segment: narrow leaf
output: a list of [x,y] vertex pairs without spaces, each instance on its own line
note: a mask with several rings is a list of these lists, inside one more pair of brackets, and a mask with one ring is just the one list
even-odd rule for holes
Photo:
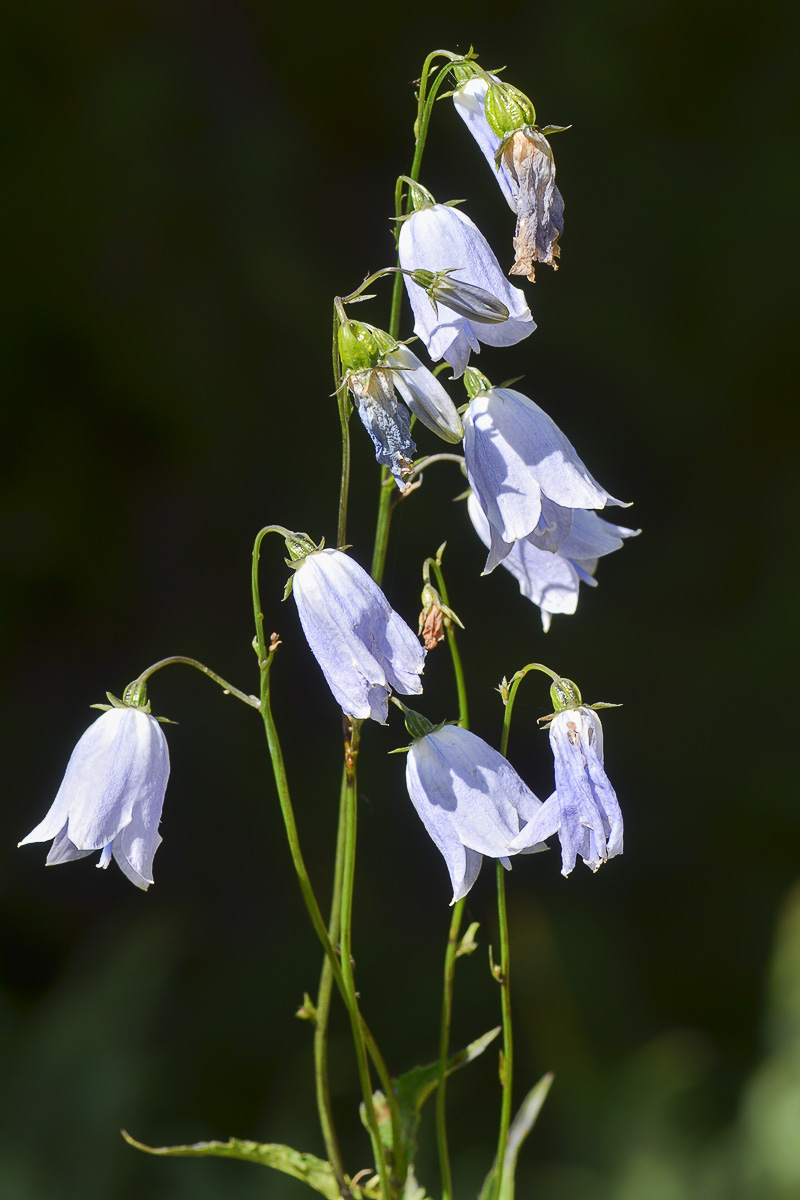
[[[538,1082],[525,1098],[510,1126],[503,1163],[503,1175],[499,1200],[514,1200],[515,1172],[519,1153],[523,1143],[534,1125],[552,1084],[554,1077],[552,1073],[547,1073]],[[485,1180],[478,1200],[490,1200],[494,1193],[494,1183],[496,1171],[496,1160]]]
[[275,1169],[306,1183],[329,1200],[340,1200],[340,1191],[332,1168],[329,1163],[321,1160],[313,1155],[300,1153],[288,1146],[279,1144],[264,1144],[232,1138],[227,1142],[215,1141],[165,1147],[151,1147],[136,1140],[123,1130],[122,1135],[129,1144],[140,1150],[153,1155],[196,1157],[217,1156],[249,1161]]

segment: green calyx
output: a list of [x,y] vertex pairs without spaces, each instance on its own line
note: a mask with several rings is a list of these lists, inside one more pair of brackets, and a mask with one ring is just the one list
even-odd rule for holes
[[339,325],[337,338],[339,352],[345,371],[369,370],[377,365],[381,356],[381,348],[371,327],[360,322],[346,320]]
[[407,176],[403,175],[398,177],[408,185],[412,210],[415,212],[428,207],[434,206],[436,202],[432,194],[417,181]]
[[580,690],[574,682],[565,678],[557,678],[551,686],[550,691],[551,698],[556,713],[570,709],[579,708],[582,704],[582,696]]
[[484,374],[472,367],[467,367],[464,373],[463,379],[464,385],[470,400],[473,400],[479,394],[492,388],[492,384]]
[[501,82],[490,82],[485,101],[485,113],[487,121],[491,128],[499,137],[504,138],[527,125],[535,125],[535,108],[527,96],[512,85]]

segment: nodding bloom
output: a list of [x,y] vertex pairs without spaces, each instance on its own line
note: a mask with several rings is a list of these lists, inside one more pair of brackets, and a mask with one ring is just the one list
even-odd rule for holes
[[426,291],[405,274],[404,280],[415,317],[414,331],[425,344],[433,361],[445,358],[457,377],[465,371],[471,351],[479,352],[481,343],[496,347],[516,344],[534,331],[535,324],[522,291],[509,283],[487,241],[469,218],[458,209],[445,205],[431,203],[419,208],[403,221],[399,234],[398,253],[401,267],[406,271],[420,270],[437,274],[447,271],[449,279],[470,284],[491,294],[508,309],[508,318],[501,321],[472,320],[448,307],[444,298],[438,298],[435,307]]
[[344,553],[333,549],[319,549],[305,555],[294,567],[292,589],[305,636],[335,699],[345,714],[358,719],[370,718],[385,724],[387,717],[388,699],[391,689],[406,695],[422,693],[421,674],[424,666],[425,652],[416,636],[403,619],[392,609],[383,593],[366,571]]
[[520,852],[557,832],[562,850],[562,874],[566,876],[574,869],[578,855],[595,872],[603,862],[623,852],[623,820],[615,792],[607,777],[603,763],[603,732],[599,717],[591,708],[581,705],[558,712],[551,720],[549,735],[553,751],[556,790],[512,843],[512,851]]
[[[564,509],[543,499],[543,515],[547,512],[552,518],[527,537],[516,540],[500,564],[518,580],[520,592],[540,608],[543,628],[547,633],[553,614],[572,614],[576,611],[580,582],[596,588],[597,580],[593,577],[599,558],[621,547],[625,538],[637,535],[640,531],[618,526],[604,520],[591,510]],[[474,528],[486,547],[491,548],[491,530],[489,522],[474,495],[470,494],[468,501],[468,512]],[[554,549],[549,548],[552,542],[558,543]]]
[[597,509],[625,503],[612,497],[591,475],[567,438],[543,410],[525,395],[508,388],[489,388],[473,396],[464,419],[465,434],[464,447],[466,473],[474,494],[490,526],[490,550],[483,573],[490,573],[510,552],[512,544],[535,533],[544,548],[557,550],[569,531],[567,509]]
[[496,78],[489,82],[483,77],[474,75],[453,93],[454,104],[491,168],[508,203],[517,216],[514,244],[516,258],[509,274],[526,276],[533,282],[537,261],[558,269],[555,261],[560,255],[559,238],[564,231],[564,200],[555,183],[555,167],[552,150],[545,134],[563,128],[551,126],[542,131],[533,122],[534,112],[529,100]]
[[[405,345],[399,344],[385,332],[365,324],[343,319],[338,332],[339,348],[344,370],[343,379],[353,398],[360,418],[374,445],[378,463],[391,471],[399,488],[404,490],[416,447],[410,435],[410,412],[446,442],[455,443],[463,438],[463,426],[455,406],[440,382]],[[398,391],[406,405],[397,400]]]
[[152,882],[152,860],[161,840],[158,829],[170,768],[167,744],[159,722],[142,707],[120,706],[105,711],[80,738],[70,758],[61,786],[47,815],[19,845],[54,839],[46,860],[49,866],[80,858],[98,850],[102,852],[97,865],[105,868],[113,858],[130,881],[145,891]]
[[[541,808],[541,803],[505,758],[476,735],[458,726],[446,725],[432,730],[414,742],[408,752],[406,778],[410,798],[428,833],[444,857],[453,887],[453,904],[468,893],[479,873],[483,855],[498,858],[508,867],[509,847]],[[543,845],[528,843],[520,853],[546,849]]]

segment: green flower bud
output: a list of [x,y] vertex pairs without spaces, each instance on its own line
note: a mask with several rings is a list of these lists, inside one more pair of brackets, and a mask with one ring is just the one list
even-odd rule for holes
[[579,708],[582,704],[582,698],[580,690],[574,682],[568,679],[560,678],[553,683],[550,689],[551,698],[556,713],[569,709]]
[[467,367],[464,373],[463,380],[469,399],[472,400],[482,392],[491,390],[492,385],[486,376],[474,367]]
[[410,279],[426,291],[436,310],[437,301],[440,301],[457,314],[469,320],[487,324],[496,324],[508,320],[509,311],[506,305],[487,290],[472,284],[453,279],[451,273],[453,269],[449,268],[435,273],[420,269],[411,272]]
[[348,321],[339,325],[338,334],[338,343],[339,353],[345,370],[367,370],[376,366],[381,356],[381,349],[371,327],[355,321]]
[[499,137],[504,138],[519,129],[535,123],[535,110],[530,100],[520,91],[510,84],[492,82],[488,88],[485,103],[485,112],[487,121],[491,128]]

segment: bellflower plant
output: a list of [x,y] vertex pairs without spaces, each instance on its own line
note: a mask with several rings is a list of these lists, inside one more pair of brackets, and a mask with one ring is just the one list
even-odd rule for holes
[[552,691],[574,702],[569,707],[561,708],[550,719],[549,737],[554,756],[556,790],[511,844],[516,852],[557,832],[562,850],[562,874],[566,876],[574,869],[578,855],[595,872],[602,863],[623,852],[623,819],[615,792],[606,774],[603,759],[603,733],[600,720],[593,708],[581,704],[578,689],[570,680],[560,680]]
[[[556,523],[558,547],[553,550],[544,547],[548,540],[548,530],[540,532],[539,527],[531,534],[514,542],[501,564],[517,579],[521,593],[540,608],[543,630],[548,632],[553,614],[572,614],[576,611],[580,582],[596,588],[597,580],[593,577],[599,557],[622,547],[625,538],[637,535],[639,531],[615,525],[602,519],[593,511],[576,509],[559,511],[560,525]],[[491,526],[473,493],[468,497],[468,512],[474,528],[486,547],[491,549]],[[561,539],[560,533],[566,523],[570,531]],[[543,498],[543,514],[548,502]],[[561,507],[553,505],[552,511]]]
[[471,351],[479,352],[481,343],[496,347],[515,345],[534,331],[535,325],[523,292],[509,283],[487,241],[469,218],[458,209],[442,204],[429,203],[410,214],[401,226],[398,244],[399,263],[406,272],[421,270],[436,273],[448,271],[453,279],[474,285],[496,297],[508,310],[508,319],[498,322],[473,321],[449,308],[444,300],[438,300],[435,307],[425,290],[406,275],[404,280],[415,319],[414,331],[425,344],[433,361],[445,358],[457,377],[464,373]]
[[[317,993],[297,1012],[313,1026],[314,1088],[325,1158],[273,1142],[218,1141],[158,1149],[158,1154],[237,1157],[290,1175],[330,1200],[397,1200],[428,1195],[454,1200],[447,1125],[448,1076],[488,1046],[496,1029],[453,1054],[450,1029],[458,957],[475,949],[475,924],[462,933],[465,902],[486,856],[495,860],[496,913],[489,956],[502,1026],[494,1164],[474,1182],[482,1200],[504,1200],[513,1195],[516,1155],[550,1084],[547,1076],[535,1086],[512,1124],[513,1062],[510,929],[505,879],[513,857],[544,849],[546,838],[558,834],[565,875],[580,857],[593,869],[622,851],[622,816],[604,769],[601,722],[574,685],[542,664],[530,664],[499,686],[505,714],[497,749],[468,729],[470,702],[460,644],[488,650],[495,623],[471,623],[460,596],[452,609],[442,569],[443,542],[413,549],[423,559],[421,642],[382,592],[394,511],[420,495],[433,464],[456,463],[470,481],[469,516],[489,551],[484,574],[502,562],[541,611],[545,630],[555,612],[575,612],[580,582],[593,586],[596,563],[636,532],[604,521],[597,512],[619,503],[595,480],[555,422],[528,397],[510,387],[495,388],[467,362],[482,346],[517,347],[536,328],[524,292],[508,281],[485,237],[459,208],[438,204],[420,183],[424,150],[437,101],[455,77],[455,102],[517,215],[515,274],[533,275],[534,262],[556,263],[563,208],[549,145],[527,96],[476,67],[475,55],[436,50],[426,59],[417,80],[413,162],[395,182],[394,259],[333,302],[333,390],[316,387],[322,413],[297,397],[313,435],[327,438],[326,415],[338,425],[341,451],[335,549],[276,524],[258,530],[249,566],[255,635],[255,695],[239,689],[199,661],[174,655],[148,667],[78,741],[50,812],[23,842],[52,840],[47,863],[65,862],[99,850],[101,867],[113,858],[137,887],[148,888],[169,768],[166,740],[145,699],[146,681],[168,664],[189,664],[260,717],[274,783],[268,798],[279,806],[298,889],[323,956]],[[355,948],[359,757],[366,746],[388,765],[375,794],[372,854],[382,855],[393,834],[392,772],[385,732],[389,698],[404,711],[413,742],[407,749],[406,784],[412,804],[446,864],[452,887],[452,912],[443,926],[442,1004],[431,1005],[422,968],[393,947],[397,975],[421,1001],[414,1022],[440,1012],[437,1061],[393,1076],[371,1030],[384,1023],[371,987],[367,951]],[[275,715],[280,686],[311,687],[297,669],[272,673],[282,638],[268,626],[262,548],[271,533],[284,539],[292,571],[283,598],[293,591],[302,632],[342,713],[333,713],[342,741],[328,789],[302,776],[306,763],[284,753]],[[520,681],[533,668],[554,679],[550,739],[555,759],[555,792],[543,805],[507,760],[513,704]],[[377,462],[375,531],[369,575],[347,552],[354,408],[374,445]],[[347,1164],[336,1125],[343,1085],[332,1077],[328,1035],[339,1004],[349,1020],[362,1119],[369,1139]],[[296,777],[320,813],[319,832],[329,828],[325,805],[340,815],[327,866],[314,874],[331,880],[330,899],[318,895],[305,861],[293,799]],[[440,1182],[424,1188],[415,1180],[414,1158],[423,1102],[434,1091]],[[404,287],[414,312],[414,331],[435,361],[445,360],[465,382],[469,401],[463,421],[444,385],[408,345],[412,333],[403,327]],[[451,687],[436,724],[404,707],[395,694],[420,695],[425,664],[444,669]],[[431,501],[422,520],[405,522],[391,568],[402,579],[401,550],[436,536],[439,508]],[[367,289],[390,278],[393,290],[386,328],[353,320],[349,306],[378,300]],[[415,462],[414,418],[447,444]],[[324,756],[328,740],[303,729],[303,745]],[[280,566],[270,572],[270,596],[278,612]],[[517,888],[533,887],[528,864],[513,877]],[[302,639],[296,629],[281,656],[291,656]],[[445,695],[447,682],[437,678],[431,696]],[[391,903],[392,889],[382,889],[379,903]],[[396,886],[411,886],[401,869]]]
[[422,693],[421,676],[426,654],[414,632],[391,607],[380,589],[356,562],[338,550],[320,549],[307,554],[294,565],[292,590],[305,636],[333,695],[345,714],[360,720],[370,718],[384,724],[387,718],[388,697],[392,689],[406,695]]
[[[473,886],[481,866],[482,854],[507,861],[509,847],[541,808],[541,803],[505,758],[476,735],[459,726],[446,725],[429,731],[413,743],[408,753],[406,779],[409,796],[429,835],[444,857],[453,887],[453,903],[463,898]],[[544,845],[526,844],[526,851],[545,849]]]
[[152,883],[153,857],[161,841],[158,829],[170,768],[166,739],[157,720],[149,714],[149,708],[121,705],[109,708],[86,731],[75,746],[54,802],[45,817],[18,845],[54,839],[45,861],[50,865],[67,862],[101,850],[98,866],[106,868],[112,858],[131,882],[145,891]]
[[[491,545],[484,571],[487,575],[507,556],[514,542],[533,533],[542,519],[544,501],[549,500],[564,509],[593,508],[625,504],[610,495],[591,475],[564,434],[541,408],[523,394],[508,388],[490,388],[478,392],[471,401],[464,419],[465,434],[464,447],[466,472],[474,494],[490,525]],[[554,510],[544,510],[545,523]]]

